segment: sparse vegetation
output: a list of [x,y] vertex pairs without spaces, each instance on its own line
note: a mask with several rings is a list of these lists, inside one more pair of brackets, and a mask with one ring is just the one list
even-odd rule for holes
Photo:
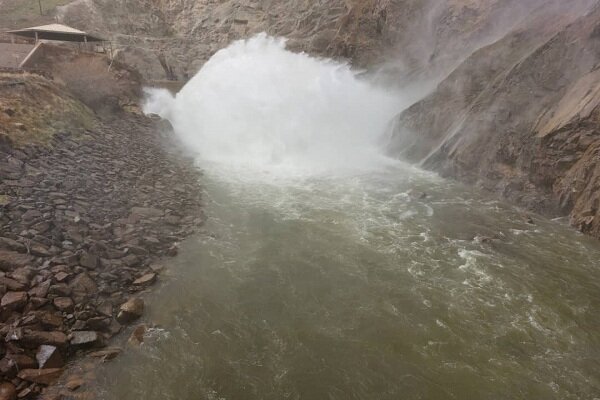
[[5,136],[14,144],[18,146],[34,143],[48,143],[55,133],[67,130],[77,134],[93,127],[95,123],[95,117],[91,110],[73,97],[66,95],[64,90],[48,79],[34,74],[22,74],[0,73],[0,136]]
[[72,0],[41,0],[43,15],[40,15],[39,4],[38,0],[8,0],[0,4],[0,26],[12,28],[20,27],[24,23],[52,23],[53,17],[56,7],[69,4]]

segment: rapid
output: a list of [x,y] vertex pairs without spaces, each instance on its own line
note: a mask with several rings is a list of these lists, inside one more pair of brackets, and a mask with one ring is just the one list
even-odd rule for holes
[[600,244],[559,223],[535,216],[533,225],[518,209],[489,196],[384,156],[388,124],[398,111],[411,104],[409,96],[372,86],[344,64],[287,51],[283,40],[261,35],[219,51],[175,97],[164,91],[150,90],[145,110],[169,120],[182,143],[197,157],[206,193],[207,231],[183,243],[179,256],[168,262],[168,277],[148,298],[147,323],[152,325],[141,348],[131,349],[98,371],[96,392],[101,399],[253,400],[266,399],[593,399],[600,394]]

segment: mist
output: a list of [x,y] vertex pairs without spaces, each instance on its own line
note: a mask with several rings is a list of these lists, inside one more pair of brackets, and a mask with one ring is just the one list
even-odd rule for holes
[[260,34],[250,39],[238,41],[215,54],[174,98],[166,90],[149,90],[144,112],[158,114],[171,122],[178,137],[204,161],[242,170],[265,171],[286,174],[316,174],[337,171],[353,171],[377,168],[389,162],[379,145],[391,119],[399,110],[408,105],[401,95],[374,86],[359,78],[349,65],[285,50],[285,40]]

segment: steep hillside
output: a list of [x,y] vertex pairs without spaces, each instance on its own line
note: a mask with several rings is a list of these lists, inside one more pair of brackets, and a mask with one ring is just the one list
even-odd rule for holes
[[474,53],[442,83],[433,94],[398,116],[392,142],[391,152],[444,174],[477,183],[529,208],[553,216],[571,216],[573,224],[585,232],[600,236],[599,204],[600,200],[600,132],[598,128],[598,69],[600,58],[600,8],[571,22],[564,13],[552,17],[543,14],[497,42]]
[[395,77],[397,84],[417,78],[428,79],[447,72],[474,50],[495,40],[506,33],[531,10],[544,1],[452,0],[441,2],[433,0],[349,0],[309,1],[293,0],[279,1],[267,0],[242,2],[238,1],[190,0],[138,0],[134,1],[78,0],[65,7],[59,7],[59,17],[69,24],[102,33],[113,38],[120,48],[119,59],[138,67],[148,78],[157,79],[191,76],[216,51],[237,39],[251,36],[262,31],[289,38],[289,48],[314,54],[348,59],[360,67],[379,65]]

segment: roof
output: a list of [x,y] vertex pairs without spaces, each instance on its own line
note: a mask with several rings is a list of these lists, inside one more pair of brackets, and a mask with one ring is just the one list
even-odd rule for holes
[[41,26],[33,27],[17,30],[8,31],[8,33],[20,36],[35,38],[37,33],[39,39],[65,41],[82,42],[86,41],[90,42],[99,41],[104,41],[105,39],[101,38],[62,24],[50,24]]

